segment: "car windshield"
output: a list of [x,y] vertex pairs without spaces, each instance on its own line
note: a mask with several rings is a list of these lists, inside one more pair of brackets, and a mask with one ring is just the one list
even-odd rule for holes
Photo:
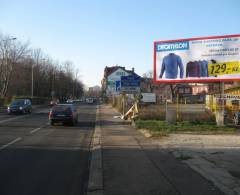
[[53,110],[55,112],[71,112],[71,107],[68,105],[58,105],[54,107]]
[[24,100],[15,100],[15,101],[10,104],[12,105],[24,105]]

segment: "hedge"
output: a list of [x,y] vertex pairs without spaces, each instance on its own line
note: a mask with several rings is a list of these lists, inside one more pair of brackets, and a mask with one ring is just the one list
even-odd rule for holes
[[33,105],[48,104],[50,100],[50,98],[42,97],[33,97],[33,98],[30,96],[12,96],[10,97],[0,98],[0,106],[5,106],[9,104],[14,100],[19,99],[29,99],[32,103]]

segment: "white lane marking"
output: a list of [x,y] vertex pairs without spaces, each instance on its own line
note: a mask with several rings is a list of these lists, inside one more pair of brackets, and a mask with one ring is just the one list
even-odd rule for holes
[[3,120],[0,121],[0,124],[3,123],[14,120],[22,118],[25,118],[27,116],[23,115],[25,116],[20,116],[16,117]]
[[47,108],[40,110],[33,113],[40,114],[48,114],[49,113],[51,109]]
[[0,147],[0,150],[2,150],[15,143],[21,140],[23,138],[19,137],[17,138],[16,139],[12,141],[7,144],[4,145]]
[[42,127],[41,127],[34,129],[31,131],[30,130],[30,134],[32,134],[40,130]]
[[46,125],[44,125],[38,128],[34,129],[31,131],[30,130],[30,134],[32,134],[40,130],[50,124],[51,123],[46,123]]

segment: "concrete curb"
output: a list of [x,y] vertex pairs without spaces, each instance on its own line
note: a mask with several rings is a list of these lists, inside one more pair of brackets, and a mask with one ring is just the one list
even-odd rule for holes
[[96,122],[95,130],[94,132],[92,144],[92,153],[90,165],[89,178],[88,184],[87,195],[102,195],[103,193],[103,183],[102,164],[102,158],[101,139],[101,128],[99,123],[98,125],[99,117],[99,106],[97,107]]
[[146,129],[137,129],[136,125],[134,121],[135,120],[131,121],[131,123],[132,127],[133,127],[147,138],[149,138],[153,137],[152,133],[150,131]]

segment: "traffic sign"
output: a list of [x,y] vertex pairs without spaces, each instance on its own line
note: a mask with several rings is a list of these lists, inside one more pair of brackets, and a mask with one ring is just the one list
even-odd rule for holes
[[140,77],[137,75],[132,75],[128,76],[122,76],[121,79],[121,91],[126,93],[131,94],[135,93],[140,92],[140,85],[141,77]]
[[140,85],[141,77],[140,77],[136,75],[131,75],[129,76],[122,76],[121,79],[121,87],[140,87]]
[[121,81],[117,81],[116,80],[115,85],[116,92],[120,92],[121,86]]

